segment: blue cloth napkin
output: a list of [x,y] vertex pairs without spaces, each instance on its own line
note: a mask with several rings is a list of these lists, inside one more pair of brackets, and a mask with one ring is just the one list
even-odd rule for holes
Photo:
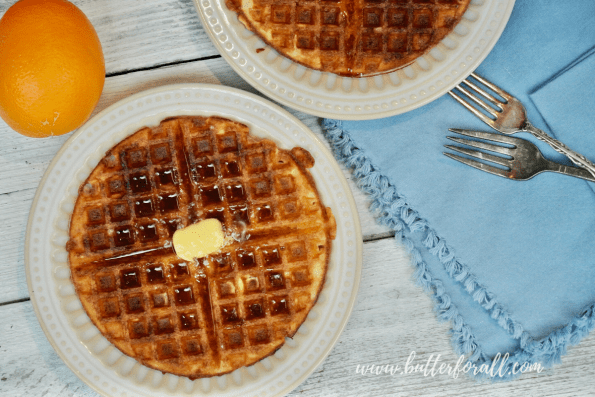
[[[327,137],[335,149],[336,156],[353,168],[362,188],[371,195],[381,222],[391,226],[411,251],[417,279],[434,297],[439,318],[452,321],[453,344],[457,352],[469,355],[469,360],[477,365],[488,364],[499,354],[511,356],[504,368],[503,379],[514,377],[509,371],[514,363],[541,363],[547,366],[559,360],[569,344],[578,343],[595,325],[595,195],[587,182],[560,174],[544,173],[527,182],[509,180],[478,171],[442,155],[449,127],[491,131],[488,127],[446,95],[415,111],[385,119],[361,122],[324,120]],[[594,96],[592,76],[595,72],[595,56],[592,49],[595,45],[595,2],[588,0],[565,2],[547,0],[543,1],[518,1],[500,40],[477,72],[522,100],[532,123],[595,160],[595,135],[592,112]],[[526,134],[517,134],[536,142],[546,157],[562,163],[568,160]]]

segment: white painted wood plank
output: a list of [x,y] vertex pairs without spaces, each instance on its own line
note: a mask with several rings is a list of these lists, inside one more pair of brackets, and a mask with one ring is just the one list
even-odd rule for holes
[[[85,13],[95,28],[101,41],[106,63],[106,71],[108,75],[133,70],[220,54],[211,42],[203,28],[192,0],[70,0]],[[0,18],[9,7],[17,1],[14,0],[0,0]]]
[[3,320],[0,326],[0,395],[13,397],[38,396],[97,396],[97,394],[76,377],[57,355],[47,340],[37,321],[30,301],[0,307],[0,315]]
[[[24,137],[12,130],[0,119],[0,138],[4,143],[0,148],[0,224],[8,225],[0,229],[0,253],[4,260],[0,262],[0,272],[3,276],[3,282],[0,291],[0,303],[26,298],[28,295],[24,270],[24,242],[28,213],[36,188],[52,158],[69,135],[48,139],[36,139]],[[188,63],[113,77],[107,79],[105,88],[95,113],[121,99],[148,88],[174,83],[199,82],[216,84],[220,83],[254,92],[252,88],[234,72],[222,58],[212,60]],[[355,196],[361,220],[363,234],[368,238],[388,235],[388,229],[376,224],[369,211],[366,198],[354,185],[348,172],[344,170]],[[291,112],[304,122],[323,140],[319,119],[296,111]]]
[[28,214],[35,192],[34,188],[17,192],[0,195],[0,225],[2,225],[0,233],[0,255],[3,259],[0,262],[0,271],[3,275],[0,291],[0,303],[10,301],[27,298],[29,294],[26,279],[24,263],[24,247],[27,219],[28,221]]
[[[411,351],[416,351],[417,357],[414,363],[424,364],[431,355],[441,355],[441,362],[455,364],[458,358],[453,352],[449,341],[448,324],[437,322],[428,296],[410,280],[412,271],[406,254],[391,238],[364,244],[364,265],[360,289],[353,313],[337,345],[319,369],[294,391],[291,396],[508,396],[592,396],[595,379],[595,335],[589,337],[578,346],[571,348],[562,365],[540,373],[524,374],[520,379],[508,383],[480,384],[463,376],[456,379],[443,375],[423,377],[423,373],[386,375],[362,375],[354,373],[358,364],[404,364]],[[96,395],[71,373],[52,350],[35,318],[30,302],[0,306],[0,318],[5,319],[0,327],[0,395],[13,396],[62,396],[66,395],[89,396]]]

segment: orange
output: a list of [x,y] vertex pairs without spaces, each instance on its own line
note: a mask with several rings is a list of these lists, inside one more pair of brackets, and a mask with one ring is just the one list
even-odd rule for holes
[[30,137],[44,137],[64,134],[81,126],[91,114],[97,103],[103,89],[105,78],[105,65],[100,41],[92,25],[83,12],[70,2],[63,0],[21,0],[8,9],[0,21],[0,117],[15,131]]

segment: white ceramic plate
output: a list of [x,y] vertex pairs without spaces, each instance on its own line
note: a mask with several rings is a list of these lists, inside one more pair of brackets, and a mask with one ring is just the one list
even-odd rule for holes
[[[348,120],[361,120],[382,118],[407,112],[428,103],[444,94],[470,74],[488,54],[500,36],[512,11],[515,0],[472,0],[468,9],[454,31],[428,53],[406,67],[396,71],[372,77],[362,78],[341,77],[331,73],[323,73],[302,66],[280,55],[239,22],[235,13],[228,10],[224,0],[194,0],[203,25],[218,50],[240,76],[267,96],[283,104],[306,113],[324,117]],[[261,47],[266,50],[257,52]]]
[[[32,303],[40,323],[48,339],[61,358],[83,381],[102,395],[123,397],[128,396],[204,395],[217,396],[274,396],[286,394],[302,382],[326,357],[337,340],[351,312],[359,283],[362,259],[362,241],[357,211],[348,185],[332,155],[306,126],[281,108],[259,97],[236,89],[213,85],[184,84],[157,88],[136,94],[113,105],[92,118],[68,140],[50,164],[38,188],[30,213],[26,237],[25,254],[26,273]],[[68,237],[69,221],[79,187],[103,156],[106,151],[122,139],[145,125],[157,125],[162,119],[176,115],[217,115],[245,123],[254,135],[273,139],[281,147],[288,149],[298,145],[307,148],[317,161],[311,170],[324,203],[332,209],[337,221],[337,237],[334,243],[326,281],[319,300],[294,338],[290,340],[274,355],[250,367],[237,370],[231,374],[194,381],[153,370],[124,355],[104,338],[90,321],[77,297],[71,280],[65,247]]]

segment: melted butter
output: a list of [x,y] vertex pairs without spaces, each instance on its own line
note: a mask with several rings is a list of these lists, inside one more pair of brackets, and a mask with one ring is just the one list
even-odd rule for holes
[[216,219],[207,219],[197,223],[176,231],[173,236],[173,244],[176,254],[181,258],[188,261],[192,261],[196,258],[202,258],[215,252],[219,251],[225,242],[225,237],[222,229],[222,225],[220,221]]

